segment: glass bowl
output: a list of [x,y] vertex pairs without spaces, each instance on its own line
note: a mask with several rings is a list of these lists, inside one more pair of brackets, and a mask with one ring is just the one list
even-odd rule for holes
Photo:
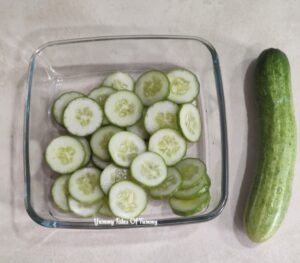
[[[198,37],[188,36],[140,35],[138,36],[112,36],[65,40],[46,43],[37,49],[32,56],[29,67],[28,75],[24,130],[25,204],[29,216],[37,223],[43,226],[55,228],[77,228],[96,229],[130,227],[162,226],[201,222],[211,220],[220,214],[224,207],[228,196],[228,161],[225,107],[220,68],[217,52],[211,44],[205,40]],[[188,69],[197,75],[200,81],[200,96],[198,96],[198,105],[202,119],[203,129],[201,139],[198,144],[189,145],[187,156],[202,158],[205,161],[211,181],[211,201],[209,207],[200,214],[187,217],[180,217],[173,214],[167,202],[159,201],[151,201],[142,216],[141,220],[127,222],[120,220],[111,220],[99,217],[91,218],[80,218],[74,215],[61,212],[53,206],[50,195],[50,189],[55,177],[46,164],[43,157],[44,150],[51,139],[64,131],[52,121],[50,109],[54,99],[59,94],[66,91],[77,90],[86,93],[99,84],[110,73],[117,70],[127,72],[135,77],[146,70],[155,69],[165,71],[180,67]]]

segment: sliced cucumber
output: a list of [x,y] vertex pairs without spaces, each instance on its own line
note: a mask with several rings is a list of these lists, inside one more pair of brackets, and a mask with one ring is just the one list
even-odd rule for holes
[[72,197],[68,197],[68,205],[73,213],[81,217],[91,217],[97,214],[101,206],[101,204],[100,202],[93,204],[84,204],[79,202],[73,198]]
[[165,198],[170,197],[176,192],[180,185],[182,181],[180,173],[178,172],[176,168],[172,167],[168,167],[167,170],[167,178],[158,186],[150,190],[150,193],[153,198],[157,199],[161,199]]
[[201,133],[201,126],[200,115],[198,110],[194,105],[187,103],[189,104],[184,104],[180,107],[179,114],[179,126],[182,132],[182,133],[187,140],[191,142],[195,142],[199,140]]
[[92,167],[87,167],[89,168],[83,168],[73,173],[70,178],[69,181],[68,187],[70,195],[75,199],[80,202],[90,204],[94,203],[100,200],[103,196],[103,192],[101,191],[99,183],[100,179],[101,172],[97,169]]
[[90,161],[91,155],[91,149],[89,143],[87,139],[83,137],[77,137],[78,141],[79,140],[83,147],[85,152],[85,158],[83,163],[82,166],[85,166]]
[[123,167],[129,167],[133,159],[138,155],[146,151],[146,145],[144,141],[138,136],[133,133],[125,131],[123,131],[116,134],[110,139],[108,147],[111,157],[116,164]]
[[177,116],[179,109],[178,105],[170,101],[162,101],[154,104],[149,107],[146,112],[144,120],[145,129],[146,129],[148,133],[152,134],[157,131],[161,129],[166,128],[178,129],[177,120]]
[[133,133],[137,135],[141,138],[145,140],[147,140],[149,137],[150,136],[146,130],[144,126],[144,120],[141,118],[137,123],[133,125],[126,128],[127,130],[128,131]]
[[197,96],[199,92],[199,89],[200,85],[196,76],[191,72],[187,70],[183,69],[175,69],[167,74],[168,77],[170,82],[170,93],[168,97],[168,99],[175,102],[179,104],[193,101]]
[[85,95],[79,92],[71,91],[73,92],[67,92],[60,95],[53,103],[51,111],[54,118],[58,124],[63,125],[63,113],[65,109],[69,102],[76,98],[83,97]]
[[194,186],[190,188],[183,189],[179,189],[174,195],[175,198],[182,199],[192,199],[199,196],[205,192],[209,190],[210,184],[211,184],[210,179],[206,173],[204,173],[199,182]]
[[87,98],[78,98],[71,101],[67,106],[64,111],[63,118],[64,125],[68,131],[72,134],[79,136],[86,136],[91,134],[99,128],[102,123],[103,117],[103,113],[100,107],[97,102],[91,99]]
[[175,164],[181,160],[184,156],[187,148],[186,141],[177,131],[170,129],[161,129],[155,133],[150,137],[149,144],[149,150],[158,154],[163,158],[168,166],[174,165]]
[[96,156],[94,155],[92,155],[92,160],[94,165],[99,168],[102,169],[103,169],[109,165],[110,163],[111,162],[107,162],[102,160]]
[[110,164],[103,170],[100,178],[100,186],[102,190],[105,194],[108,194],[108,192],[113,184],[120,181],[128,179],[128,170],[123,168],[121,168],[113,164]]
[[101,200],[103,201],[101,206],[99,210],[99,214],[103,216],[110,217],[114,217],[114,216],[110,208],[106,199],[104,198]]
[[209,192],[205,192],[201,195],[193,199],[185,200],[178,199],[174,197],[172,197],[169,201],[170,206],[174,213],[181,216],[188,216],[193,215],[202,211],[208,207],[211,198]]
[[66,212],[70,211],[68,204],[68,182],[70,175],[60,175],[55,181],[52,187],[51,192],[52,198],[56,206],[62,210]]
[[45,156],[46,161],[52,170],[58,173],[63,174],[71,173],[81,167],[84,162],[85,158],[85,152],[83,146],[80,141],[73,137],[69,136],[59,136],[51,141],[47,147],[46,151]]
[[122,181],[117,183],[112,186],[109,192],[109,206],[111,210],[114,215],[121,218],[128,219],[134,218],[138,216],[143,212],[146,207],[147,203],[147,195],[143,188],[129,181]]
[[162,100],[167,98],[169,94],[169,81],[166,75],[160,71],[154,70],[153,71],[149,71],[141,75],[136,82],[135,88],[134,92],[135,90],[136,95],[140,98],[144,105],[148,106],[154,103]]
[[136,123],[142,116],[143,106],[139,98],[133,93],[129,91],[119,91],[114,93],[107,98],[104,108],[105,114],[110,122],[116,125],[121,127],[130,126]]
[[200,160],[195,158],[188,158],[181,160],[176,166],[182,177],[182,182],[181,189],[184,189],[192,187],[198,184],[203,180],[203,183],[207,181],[206,167],[204,163]]
[[129,74],[121,72],[116,72],[111,74],[103,81],[103,85],[109,87],[111,87],[117,90],[126,90],[133,91],[134,87],[134,81],[132,77]]
[[157,186],[163,182],[166,179],[167,175],[167,168],[165,163],[163,159],[158,154],[150,152],[146,152],[137,156],[132,162],[130,169],[131,175],[135,180],[141,184],[146,187],[153,187]]
[[122,131],[122,129],[118,127],[111,125],[103,127],[102,127],[93,134],[91,138],[90,144],[94,155],[95,155],[99,158],[104,161],[106,161],[110,160],[110,156],[108,150],[108,145],[109,141],[113,135],[121,131]]

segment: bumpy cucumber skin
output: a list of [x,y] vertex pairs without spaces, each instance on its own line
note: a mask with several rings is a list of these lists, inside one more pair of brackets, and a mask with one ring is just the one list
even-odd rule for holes
[[293,105],[291,86],[289,61],[285,54],[279,50],[275,49],[267,49],[261,53],[257,61],[256,74],[256,91],[260,114],[261,138],[261,144],[258,168],[255,179],[244,214],[244,227],[250,239],[255,242],[259,243],[267,240],[275,234],[282,222],[287,211],[292,189],[292,184],[296,152],[296,126]]

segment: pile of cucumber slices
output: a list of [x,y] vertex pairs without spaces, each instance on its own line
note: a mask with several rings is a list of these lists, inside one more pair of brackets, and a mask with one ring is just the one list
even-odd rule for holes
[[90,217],[99,214],[107,216],[129,219],[139,216],[146,208],[149,197],[168,200],[170,206],[175,214],[183,216],[193,215],[204,210],[210,203],[210,179],[207,173],[205,164],[199,159],[185,157],[188,144],[199,141],[201,133],[201,124],[199,112],[195,100],[199,93],[199,83],[195,75],[186,69],[175,69],[166,74],[156,70],[145,72],[135,81],[128,73],[118,72],[111,74],[96,88],[87,95],[74,91],[61,94],[54,102],[52,106],[52,114],[55,121],[66,129],[67,133],[55,138],[48,144],[45,154],[46,162],[55,173],[59,174],[54,183],[51,190],[53,200],[56,206],[66,212],[72,212],[82,217]]

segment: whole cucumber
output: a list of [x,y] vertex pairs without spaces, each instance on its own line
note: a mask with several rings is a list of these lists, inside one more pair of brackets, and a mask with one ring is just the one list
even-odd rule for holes
[[252,241],[257,242],[262,242],[268,239],[277,231],[283,220],[287,211],[292,189],[292,183],[294,172],[294,166],[296,154],[296,127],[291,87],[290,70],[290,66],[287,56],[281,51],[277,49],[267,49],[261,53],[257,60],[256,71],[256,94],[259,107],[261,138],[259,161],[253,187],[252,187],[244,215],[244,224],[247,234]]

